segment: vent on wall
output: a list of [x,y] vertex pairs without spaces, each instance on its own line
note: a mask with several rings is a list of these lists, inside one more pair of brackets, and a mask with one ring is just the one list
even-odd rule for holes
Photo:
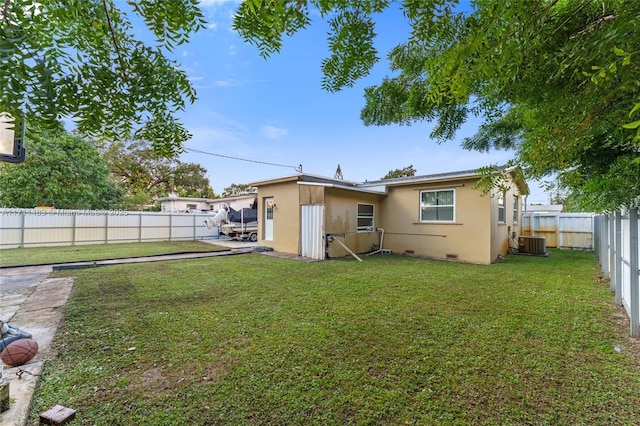
[[520,253],[530,254],[535,255],[546,255],[546,238],[537,236],[520,236],[518,239],[518,249]]

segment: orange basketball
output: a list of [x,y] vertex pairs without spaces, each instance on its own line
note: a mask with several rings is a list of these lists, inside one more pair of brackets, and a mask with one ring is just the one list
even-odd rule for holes
[[20,339],[11,343],[5,347],[5,349],[0,352],[0,359],[7,365],[11,367],[19,366],[25,364],[35,357],[38,351],[38,345],[36,341],[29,338]]

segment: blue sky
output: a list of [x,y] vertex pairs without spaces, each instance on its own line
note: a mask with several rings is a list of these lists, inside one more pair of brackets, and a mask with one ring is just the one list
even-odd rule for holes
[[[204,0],[201,5],[209,24],[207,29],[194,34],[189,44],[176,47],[174,58],[186,72],[197,91],[198,100],[179,115],[194,138],[185,143],[185,148],[233,157],[287,166],[281,167],[191,152],[181,155],[181,161],[199,163],[208,170],[208,177],[215,192],[219,194],[232,183],[245,183],[297,173],[295,168],[301,163],[304,173],[333,177],[339,163],[345,180],[360,181],[379,179],[391,170],[413,165],[419,175],[472,169],[491,164],[502,164],[512,158],[512,152],[496,151],[486,154],[464,150],[459,147],[461,139],[474,133],[480,121],[471,119],[452,141],[440,145],[428,137],[432,126],[427,122],[406,126],[365,127],[358,116],[364,103],[364,88],[378,83],[389,73],[386,61],[381,60],[369,75],[354,86],[334,94],[321,90],[320,60],[328,56],[326,25],[318,17],[310,28],[285,40],[282,51],[266,60],[259,56],[257,48],[246,43],[231,29],[232,16],[237,6],[236,1]],[[389,49],[406,39],[408,27],[401,13],[384,13],[377,21],[377,46],[380,58],[385,58]],[[529,182],[532,192],[528,203],[546,203],[549,197],[533,182]]]

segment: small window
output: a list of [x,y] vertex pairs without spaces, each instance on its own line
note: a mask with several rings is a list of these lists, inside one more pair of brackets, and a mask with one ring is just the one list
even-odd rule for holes
[[265,205],[266,209],[265,219],[268,220],[273,220],[274,209],[275,205],[274,205],[273,201],[269,200],[271,201],[267,201],[266,206]]
[[498,199],[498,222],[501,223],[505,223],[505,194],[501,193]]
[[440,221],[453,222],[455,219],[455,192],[452,188],[451,190],[423,191],[420,192],[420,222]]
[[197,205],[195,204],[187,204],[187,209],[191,210],[195,210],[197,209]]
[[370,204],[357,204],[357,232],[374,232],[374,205]]
[[516,224],[518,223],[519,202],[519,197],[515,196],[514,195],[513,210],[513,223]]

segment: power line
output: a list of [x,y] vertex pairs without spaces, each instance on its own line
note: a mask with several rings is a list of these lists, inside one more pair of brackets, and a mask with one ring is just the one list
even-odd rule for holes
[[302,163],[297,166],[285,165],[254,160],[248,159],[219,154],[208,152],[190,148],[183,148],[187,151],[209,155],[230,159],[241,161],[249,162],[267,165],[288,168],[292,168],[298,172],[298,173],[302,173]]

